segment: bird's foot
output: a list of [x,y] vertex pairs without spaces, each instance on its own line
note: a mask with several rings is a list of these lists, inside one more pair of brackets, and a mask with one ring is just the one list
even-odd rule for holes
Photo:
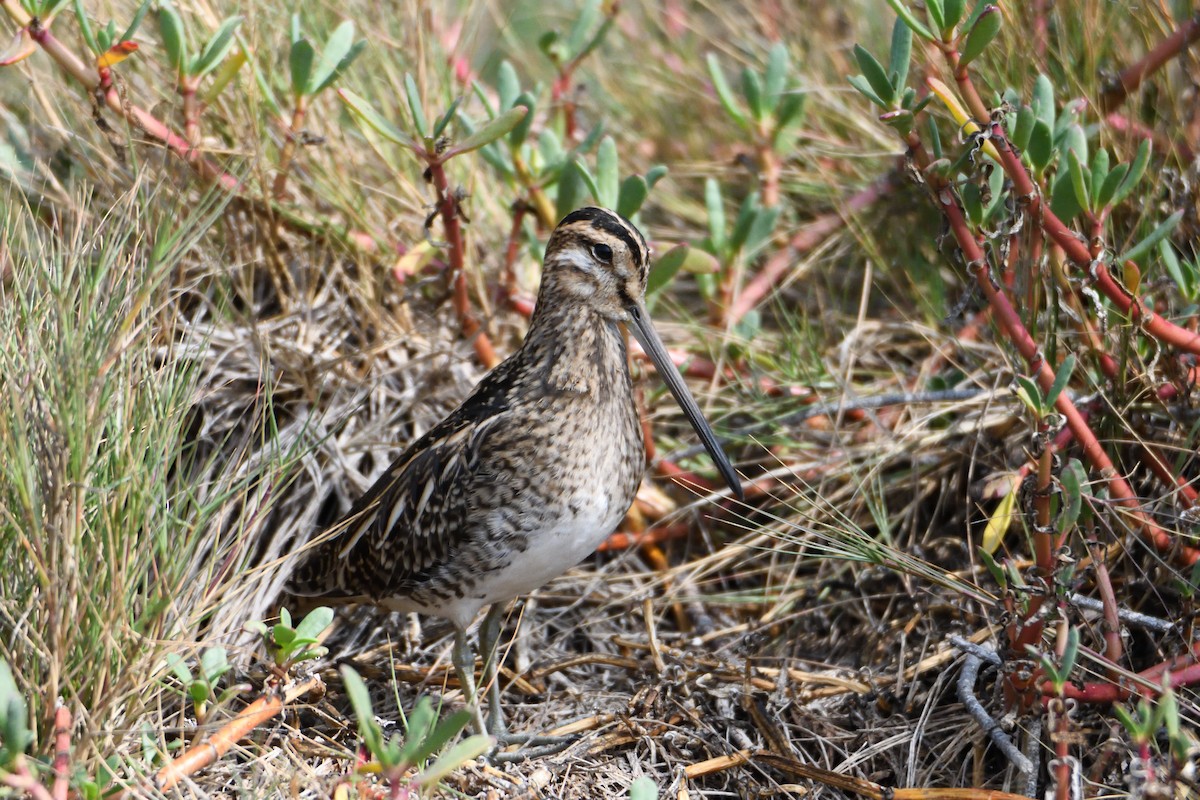
[[[579,734],[553,735],[502,732],[493,735],[497,745],[489,756],[489,760],[494,763],[509,763],[557,755],[579,740]],[[516,750],[503,749],[518,746]]]

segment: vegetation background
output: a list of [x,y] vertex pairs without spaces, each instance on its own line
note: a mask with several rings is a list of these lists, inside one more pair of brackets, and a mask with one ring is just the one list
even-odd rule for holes
[[[932,787],[1058,796],[1194,792],[1197,545],[1197,268],[1198,12],[1190,2],[900,3],[543,2],[238,4],[216,0],[0,0],[13,40],[0,59],[0,658],[0,792],[13,796],[328,795],[515,797],[932,797]],[[548,232],[564,212],[595,201],[634,215],[658,254],[650,295],[658,326],[751,485],[746,505],[729,500],[653,375],[639,383],[654,463],[633,512],[598,555],[513,608],[504,673],[505,702],[516,729],[579,733],[579,741],[556,756],[493,765],[472,757],[448,660],[449,627],[362,611],[281,621],[277,598],[292,554],[521,341]],[[181,753],[229,751],[217,764],[179,763]]]

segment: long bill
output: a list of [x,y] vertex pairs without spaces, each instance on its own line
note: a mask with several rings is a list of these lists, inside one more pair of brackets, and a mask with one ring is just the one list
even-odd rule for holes
[[718,441],[717,437],[703,416],[699,407],[673,363],[652,324],[642,302],[636,301],[628,305],[631,322],[629,329],[647,354],[700,439],[728,486],[739,499],[745,499],[741,482]]

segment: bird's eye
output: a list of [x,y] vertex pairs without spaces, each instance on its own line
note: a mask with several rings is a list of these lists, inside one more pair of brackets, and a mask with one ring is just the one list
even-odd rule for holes
[[613,252],[610,246],[601,243],[593,246],[592,251],[593,255],[602,262],[611,262],[613,256]]

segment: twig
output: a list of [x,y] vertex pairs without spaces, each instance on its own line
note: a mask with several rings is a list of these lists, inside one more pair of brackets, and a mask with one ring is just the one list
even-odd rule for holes
[[[1163,633],[1169,633],[1177,629],[1177,624],[1166,620],[1126,609],[1118,608],[1117,613],[1119,620],[1124,623]],[[1100,611],[1104,610],[1104,603],[1100,600],[1077,594],[1072,594],[1069,598],[1072,604],[1089,610]]]
[[1146,77],[1158,70],[1169,60],[1185,51],[1191,43],[1200,38],[1200,12],[1186,21],[1175,31],[1156,46],[1140,60],[1122,70],[1111,83],[1101,93],[1099,106],[1103,112],[1110,112],[1122,103],[1130,93],[1136,91]]
[[287,704],[323,686],[321,679],[316,675],[302,682],[283,689],[275,688],[270,695],[261,697],[241,711],[236,717],[215,733],[208,740],[195,745],[161,769],[154,778],[155,787],[163,792],[174,786],[182,779],[215,762],[231,749],[237,742],[261,724],[279,714]]
[[1022,775],[1029,775],[1033,769],[1033,764],[1016,746],[996,721],[990,715],[975,696],[974,689],[980,667],[984,660],[972,650],[965,653],[964,660],[957,684],[957,695],[960,702],[1006,758],[1015,766]]
[[54,732],[55,750],[53,762],[54,781],[52,787],[52,795],[55,800],[67,800],[69,791],[71,746],[70,741],[72,725],[72,716],[68,708],[64,705],[60,705],[56,708],[54,722]]

